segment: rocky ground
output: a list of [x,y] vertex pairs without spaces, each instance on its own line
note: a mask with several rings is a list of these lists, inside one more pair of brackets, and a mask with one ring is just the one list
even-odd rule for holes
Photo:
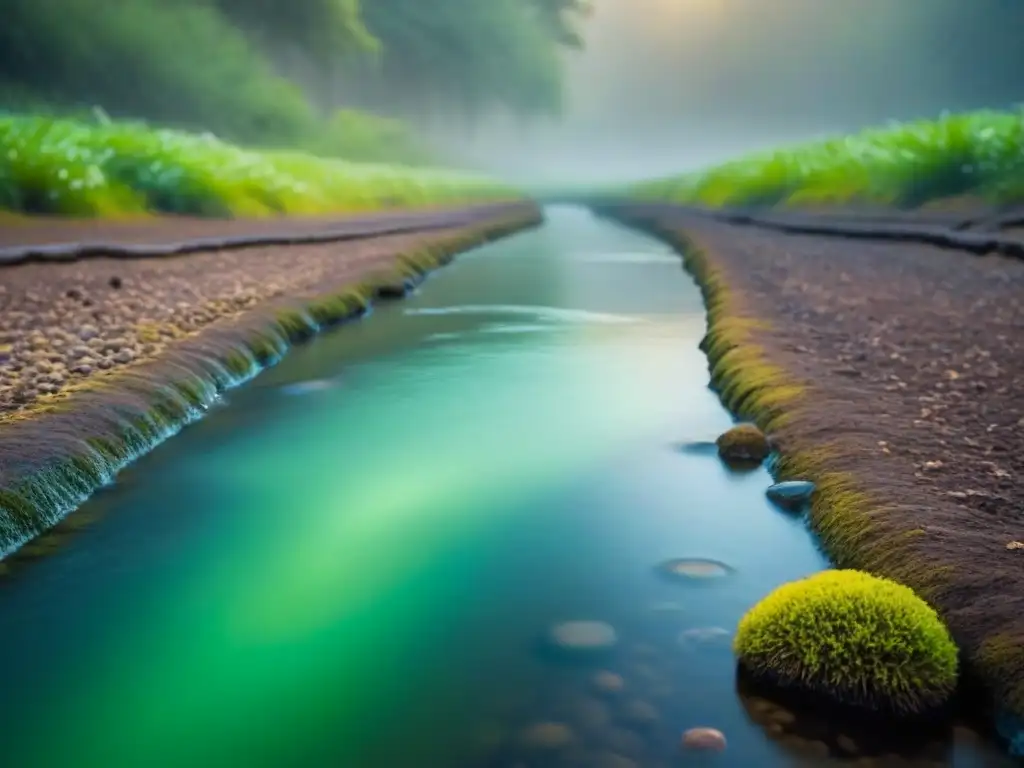
[[66,386],[102,372],[154,358],[178,340],[194,335],[211,324],[236,317],[275,298],[309,296],[350,283],[392,265],[395,255],[452,233],[451,229],[431,234],[393,236],[314,246],[262,247],[199,253],[181,257],[132,260],[89,259],[78,262],[0,267],[0,416],[29,406],[41,396],[58,393]]

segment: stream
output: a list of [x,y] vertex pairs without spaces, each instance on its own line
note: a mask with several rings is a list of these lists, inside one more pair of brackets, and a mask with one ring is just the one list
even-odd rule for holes
[[[731,473],[706,445],[733,423],[709,388],[706,358],[697,348],[706,326],[700,293],[667,246],[578,209],[554,207],[542,228],[473,250],[429,279],[416,294],[294,349],[281,364],[227,396],[206,418],[134,464],[72,516],[87,522],[52,555],[15,569],[0,588],[0,717],[5,767],[35,768],[338,766],[348,768],[724,765],[731,766],[853,765],[774,732],[738,692],[729,638],[744,611],[779,584],[828,567],[800,520],[774,509],[764,497],[768,472]],[[616,629],[617,646],[597,664],[553,659],[538,650],[538,641],[553,624],[569,620],[604,621]],[[923,765],[1008,766],[997,750],[963,727]],[[722,578],[675,582],[659,577],[655,567],[669,558],[708,558],[736,569]],[[698,725],[722,730],[729,746],[718,755],[679,755],[680,733]],[[595,688],[594,674],[604,667],[622,679],[618,697]]]

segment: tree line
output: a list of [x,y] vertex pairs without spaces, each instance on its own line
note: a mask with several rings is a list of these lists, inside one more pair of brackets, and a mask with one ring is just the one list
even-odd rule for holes
[[63,111],[101,106],[110,116],[142,119],[210,132],[239,142],[306,147],[332,153],[331,133],[342,126],[397,138],[401,131],[394,119],[454,115],[468,122],[491,110],[504,110],[526,117],[557,114],[563,99],[562,52],[581,45],[580,26],[589,11],[588,0],[101,0],[5,0],[0,21],[0,109]]

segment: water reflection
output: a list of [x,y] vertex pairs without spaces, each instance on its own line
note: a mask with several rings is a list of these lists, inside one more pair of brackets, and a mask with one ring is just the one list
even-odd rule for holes
[[[212,766],[283,767],[313,765],[468,768],[526,766],[656,767],[698,763],[765,768],[798,764],[796,754],[747,713],[727,643],[745,609],[777,585],[825,566],[800,521],[777,512],[763,495],[771,479],[764,469],[733,475],[708,451],[678,451],[672,446],[712,439],[732,423],[707,387],[707,362],[696,346],[705,328],[699,293],[662,245],[575,211],[561,211],[537,232],[479,249],[432,278],[404,304],[382,306],[369,321],[345,326],[296,350],[278,367],[232,395],[227,405],[138,463],[82,510],[95,524],[75,532],[56,553],[19,570],[0,593],[0,712],[7,764],[23,767]],[[538,641],[551,626],[574,619],[603,622],[615,630],[614,648],[586,659],[538,653]],[[729,578],[681,582],[659,578],[656,565],[683,557],[729,564]],[[724,754],[680,756],[683,731],[701,727],[720,729],[729,741]],[[957,765],[999,765],[976,745],[957,752]]]

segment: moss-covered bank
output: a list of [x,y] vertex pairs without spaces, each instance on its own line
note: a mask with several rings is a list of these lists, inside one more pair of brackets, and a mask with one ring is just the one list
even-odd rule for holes
[[303,342],[327,327],[364,316],[376,301],[399,298],[429,272],[451,261],[458,253],[482,243],[537,224],[541,215],[535,207],[525,205],[521,211],[480,225],[434,234],[423,247],[399,255],[391,272],[379,273],[359,283],[334,286],[312,299],[299,301],[284,298],[242,315],[235,323],[214,325],[168,349],[155,360],[100,377],[86,379],[62,397],[39,404],[0,420],[0,552],[6,555],[57,523],[102,485],[109,483],[120,469],[203,415],[223,391],[245,382],[265,368],[277,363],[292,345]]
[[[981,564],[970,561],[957,568],[957,550],[956,511],[936,510],[937,530],[925,530],[912,500],[893,498],[885,477],[857,470],[868,466],[861,455],[835,436],[835,397],[778,363],[772,343],[773,327],[747,305],[750,300],[716,255],[677,224],[667,225],[655,214],[644,216],[635,208],[622,220],[666,240],[682,253],[685,267],[695,278],[705,299],[709,330],[701,345],[708,357],[713,386],[732,413],[755,423],[776,439],[780,453],[773,458],[772,470],[779,480],[808,479],[817,485],[807,519],[821,547],[837,567],[861,570],[905,584],[928,601],[947,622],[963,653],[964,689],[976,704],[988,710],[1014,754],[1024,754],[1024,648],[1019,639],[1019,616],[1012,611],[1013,596],[1000,596],[975,576]],[[602,212],[615,217],[616,211],[607,209]]]

